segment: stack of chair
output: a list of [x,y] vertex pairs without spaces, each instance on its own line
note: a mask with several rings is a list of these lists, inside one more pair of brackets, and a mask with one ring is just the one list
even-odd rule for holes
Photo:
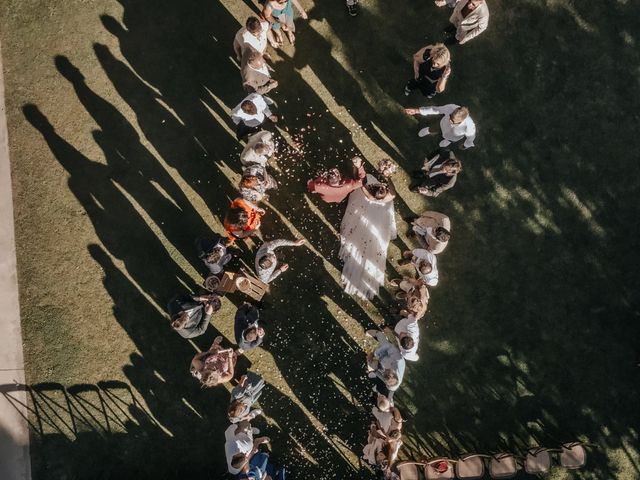
[[491,454],[470,453],[463,455],[456,459],[452,459],[445,457],[436,457],[419,461],[407,461],[399,462],[395,467],[401,480],[434,480],[445,479],[478,480],[484,478],[487,472],[491,479],[505,479],[515,477],[522,468],[527,474],[536,475],[547,473],[556,460],[558,465],[567,469],[578,469],[583,467],[587,460],[587,452],[585,447],[595,447],[583,442],[578,441],[563,444],[558,448],[534,447],[527,450],[524,456],[503,452]]

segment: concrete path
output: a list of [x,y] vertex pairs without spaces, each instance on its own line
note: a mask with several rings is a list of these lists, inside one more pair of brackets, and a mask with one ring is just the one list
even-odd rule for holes
[[4,96],[3,66],[0,46],[0,480],[28,480],[32,477],[29,453],[29,436],[28,431],[26,390],[14,386],[25,384],[17,279],[12,193]]

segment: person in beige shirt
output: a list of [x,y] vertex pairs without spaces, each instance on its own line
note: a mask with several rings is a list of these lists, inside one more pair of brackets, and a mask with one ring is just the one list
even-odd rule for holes
[[271,69],[265,61],[263,55],[252,49],[247,49],[244,54],[242,63],[241,72],[243,87],[248,93],[256,93],[264,95],[278,86],[278,82],[271,78]]
[[436,255],[442,252],[448,244],[450,236],[451,224],[449,217],[441,213],[433,211],[425,211],[423,214],[412,222],[412,230],[422,247],[428,251]]
[[[474,38],[486,30],[489,22],[489,10],[485,0],[456,0],[449,20],[451,24],[445,31],[446,37],[445,44],[449,45],[457,43],[463,44]],[[447,0],[435,0],[436,6],[441,7],[453,3]]]
[[269,159],[274,155],[276,147],[272,132],[261,130],[256,133],[248,137],[247,143],[240,155],[240,159],[243,169],[249,166],[256,164],[263,166],[266,166]]

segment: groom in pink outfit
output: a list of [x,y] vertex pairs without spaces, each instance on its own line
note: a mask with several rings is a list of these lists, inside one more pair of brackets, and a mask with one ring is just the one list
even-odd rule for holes
[[355,173],[354,178],[348,178],[342,177],[339,171],[335,168],[316,178],[307,182],[308,190],[312,193],[317,193],[324,202],[331,203],[340,203],[353,191],[363,186],[363,181],[366,175],[363,164],[363,160],[359,157],[354,157],[352,160]]

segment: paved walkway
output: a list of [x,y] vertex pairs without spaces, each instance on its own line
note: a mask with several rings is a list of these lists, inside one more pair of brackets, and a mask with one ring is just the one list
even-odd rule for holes
[[26,418],[26,391],[14,388],[15,384],[25,383],[18,295],[11,181],[4,96],[3,69],[0,44],[0,480],[30,480],[31,474],[28,428]]

